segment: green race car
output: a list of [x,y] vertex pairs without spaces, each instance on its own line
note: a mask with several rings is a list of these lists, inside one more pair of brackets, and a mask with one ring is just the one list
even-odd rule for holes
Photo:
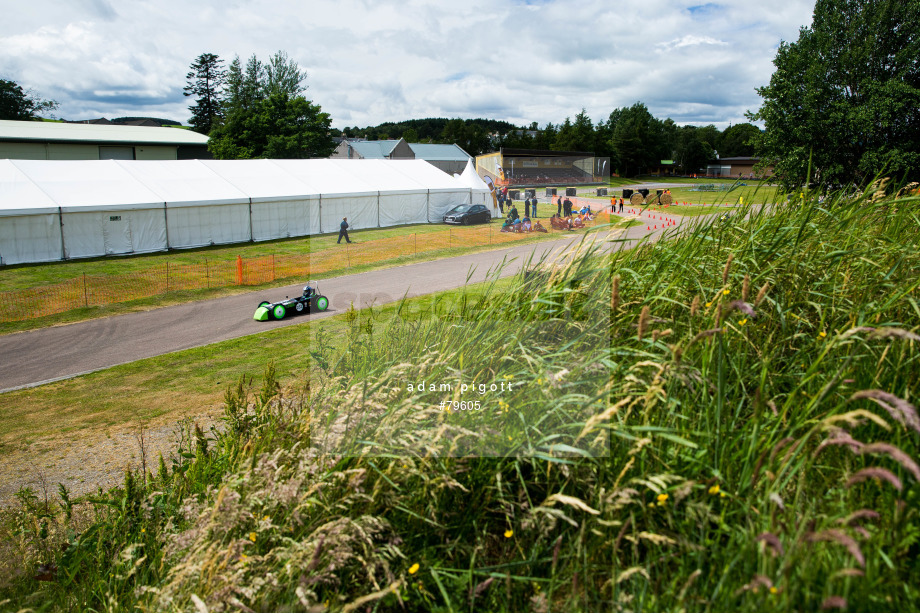
[[253,319],[257,321],[266,321],[270,319],[280,320],[289,315],[294,315],[312,312],[321,312],[327,310],[329,305],[329,299],[319,293],[316,282],[309,282],[304,287],[302,296],[287,299],[274,303],[267,301],[262,301],[256,310]]

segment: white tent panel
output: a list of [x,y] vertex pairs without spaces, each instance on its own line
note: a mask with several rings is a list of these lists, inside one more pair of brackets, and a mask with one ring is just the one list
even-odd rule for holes
[[118,255],[159,251],[167,249],[164,211],[162,207],[155,209],[145,209],[108,211],[80,211],[63,213],[65,258],[94,257],[104,255]]
[[335,197],[322,197],[319,204],[320,228],[319,232],[324,233],[338,232],[343,218],[348,217],[349,230],[354,230],[378,227],[378,217],[377,194],[363,196]]
[[426,223],[428,215],[428,192],[424,192],[397,194],[380,194],[380,226],[385,227],[405,224]]
[[376,196],[377,192],[386,188],[372,183],[362,176],[360,168],[370,161],[362,160],[309,159],[311,160],[272,160],[274,164],[301,182],[311,186],[313,193],[341,197],[372,194]]
[[133,253],[144,253],[164,250],[168,249],[165,211],[163,207],[156,209],[134,210],[121,215],[128,218],[132,244]]
[[63,219],[65,258],[77,258],[101,256],[106,254],[102,217],[110,214],[106,212],[92,211],[64,212]]
[[319,224],[319,197],[298,200],[259,202],[252,202],[252,223],[253,237],[255,241],[261,241],[282,238],[304,236],[318,232]]
[[249,197],[197,160],[158,160],[156,161],[121,161],[115,162],[122,168],[157,195],[171,207],[182,207],[202,205],[248,203]]
[[235,204],[233,205],[217,205],[193,207],[167,207],[167,223],[169,244],[171,248],[183,248],[250,241],[251,235],[249,204]]
[[11,216],[0,221],[0,264],[5,265],[33,262],[44,262],[62,259],[61,239],[58,213],[40,213],[31,215]]

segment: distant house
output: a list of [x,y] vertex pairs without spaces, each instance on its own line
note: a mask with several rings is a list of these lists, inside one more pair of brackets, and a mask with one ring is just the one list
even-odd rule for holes
[[772,166],[762,170],[755,170],[755,166],[760,162],[760,158],[745,156],[729,157],[720,158],[707,164],[706,175],[711,177],[740,178],[768,177],[773,174],[773,170]]
[[403,138],[395,140],[386,140],[372,141],[352,139],[345,139],[340,142],[330,158],[348,159],[423,159],[448,174],[462,173],[467,163],[472,157],[455,144],[433,144],[407,143]]
[[212,158],[207,149],[208,137],[186,129],[102,123],[97,120],[87,120],[94,123],[73,123],[2,120],[0,124],[0,159],[77,160],[110,159],[133,160],[206,159]]

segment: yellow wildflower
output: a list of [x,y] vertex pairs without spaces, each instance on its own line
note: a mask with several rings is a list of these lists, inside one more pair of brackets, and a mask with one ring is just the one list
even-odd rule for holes
[[504,379],[509,380],[513,379],[513,375],[509,374],[503,376]]
[[253,542],[257,541],[256,540],[256,533],[254,532],[250,532],[249,537],[249,539]]
[[715,495],[720,493],[720,486],[718,484],[711,486],[708,490],[709,494],[711,495]]
[[650,502],[648,505],[649,508],[653,508],[657,506],[656,505],[654,502]]
[[825,338],[827,335],[828,334],[824,331],[822,331],[819,333],[819,337],[821,338]]
[[143,527],[141,530],[142,533],[145,533],[146,531],[145,527],[144,529]]
[[513,530],[509,529],[504,532],[504,534],[505,538],[509,538],[510,539],[513,535]]
[[264,516],[263,520],[265,521],[269,521],[269,516],[265,515],[267,516]]
[[711,306],[712,304],[712,302],[707,302],[706,305],[707,308]]
[[747,320],[747,318],[745,318],[739,321],[739,325],[743,326],[744,325],[746,324]]
[[774,595],[778,593],[778,589],[774,586],[773,586],[769,588],[771,594],[775,594]]
[[417,573],[421,566],[417,563],[415,563],[409,568],[408,573],[411,575],[415,575],[413,574]]
[[667,500],[669,496],[669,495],[665,493],[662,493],[657,495],[656,499],[659,504],[664,504]]
[[727,288],[723,290],[723,294],[726,295],[728,295],[730,292],[728,288]]

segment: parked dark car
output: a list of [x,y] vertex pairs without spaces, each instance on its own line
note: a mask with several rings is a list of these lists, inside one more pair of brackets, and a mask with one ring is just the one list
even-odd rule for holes
[[450,224],[458,224],[489,223],[492,218],[491,213],[486,206],[476,204],[474,205],[468,204],[460,205],[453,208],[446,213],[443,218],[444,222]]

